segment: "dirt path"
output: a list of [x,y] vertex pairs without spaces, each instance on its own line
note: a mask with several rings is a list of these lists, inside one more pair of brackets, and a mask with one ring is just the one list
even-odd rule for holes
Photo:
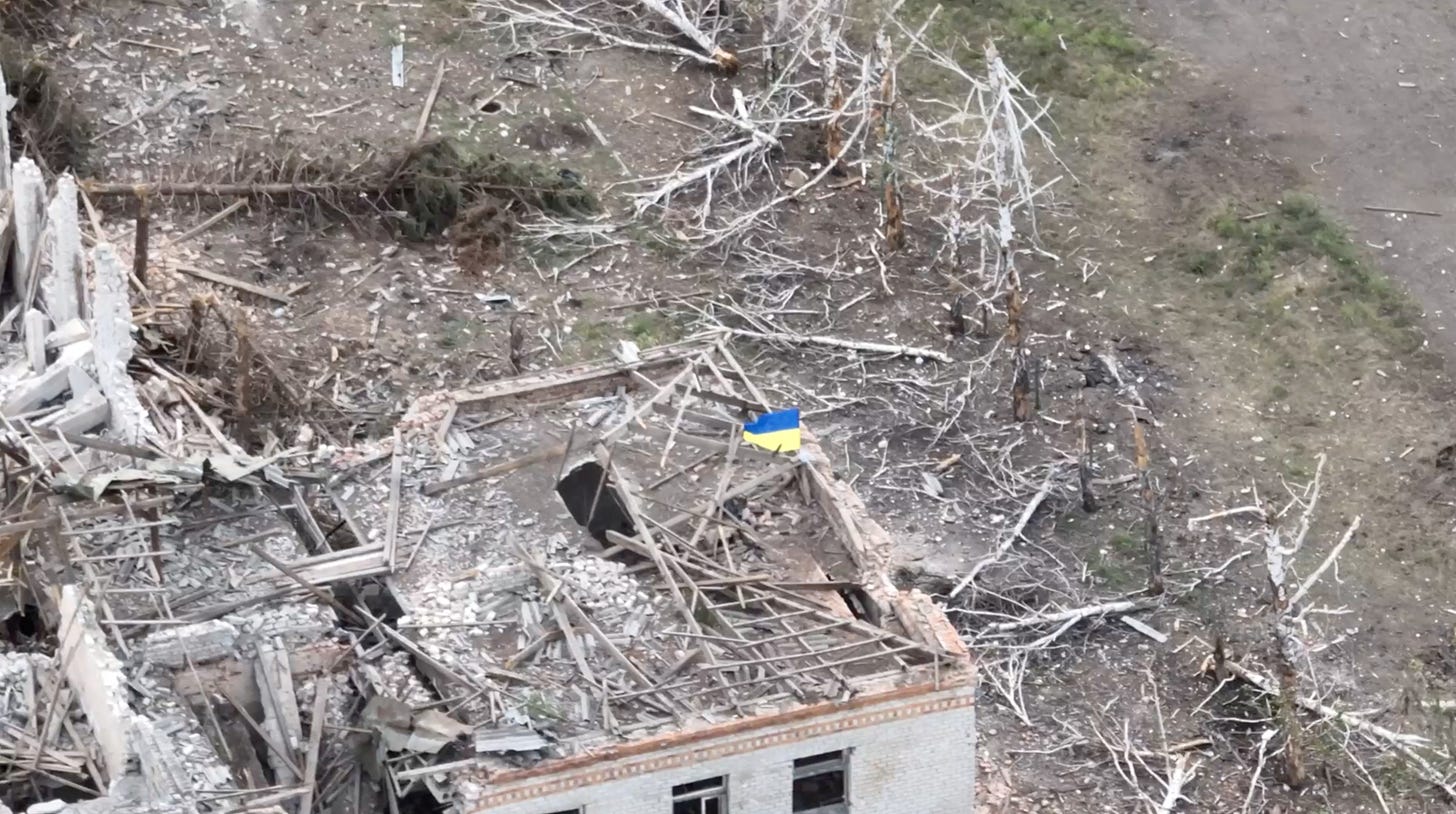
[[[1270,157],[1293,167],[1306,184],[1355,228],[1357,241],[1368,244],[1386,272],[1402,282],[1428,315],[1432,345],[1450,359],[1456,356],[1456,242],[1449,234],[1456,214],[1456,194],[1449,180],[1456,175],[1456,116],[1450,103],[1456,95],[1456,6],[1431,0],[1389,4],[1358,0],[1136,0],[1132,12],[1148,37],[1184,57],[1249,111],[1248,127],[1269,136]],[[1368,205],[1444,212],[1446,217],[1395,215],[1368,211]]]

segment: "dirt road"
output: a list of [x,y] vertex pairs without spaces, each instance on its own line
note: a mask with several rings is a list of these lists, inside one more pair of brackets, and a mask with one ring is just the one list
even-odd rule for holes
[[[1294,167],[1304,182],[1354,228],[1356,241],[1368,245],[1386,272],[1404,284],[1427,315],[1432,344],[1450,361],[1456,354],[1456,174],[1456,6],[1436,0],[1383,3],[1366,0],[1137,0],[1129,10],[1147,37],[1176,53],[1248,111],[1248,127],[1268,137],[1270,157]],[[1443,217],[1378,213],[1366,207],[1387,207],[1442,212]]]

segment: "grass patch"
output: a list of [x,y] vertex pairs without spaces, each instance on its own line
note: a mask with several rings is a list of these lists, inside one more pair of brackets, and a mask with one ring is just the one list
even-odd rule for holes
[[455,317],[445,319],[441,324],[442,331],[435,339],[437,347],[446,350],[465,348],[473,344],[477,338],[473,328],[477,323],[473,320]]
[[1377,270],[1350,238],[1346,228],[1326,213],[1314,197],[1293,193],[1252,217],[1229,205],[1210,220],[1209,229],[1216,246],[1184,247],[1178,254],[1178,263],[1186,273],[1207,279],[1229,296],[1258,297],[1259,315],[1273,326],[1291,321],[1286,315],[1309,311],[1337,318],[1344,326],[1367,331],[1396,351],[1409,352],[1419,347],[1421,340],[1415,328],[1416,308],[1381,271]]
[[[1119,15],[1100,0],[1029,0],[953,0],[943,3],[940,14],[928,33],[939,47],[964,42],[975,51],[964,55],[963,61],[980,74],[980,46],[986,38],[993,39],[1010,66],[1031,90],[1043,95],[1104,102],[1122,98],[1146,86],[1148,69],[1154,57],[1152,49],[1133,34]],[[938,2],[934,0],[911,0],[905,5],[907,20],[923,19]]]
[[630,315],[622,319],[598,318],[586,313],[571,325],[571,340],[567,345],[570,361],[600,358],[612,352],[620,340],[630,340],[644,350],[679,340],[683,335],[683,323],[668,312],[649,311]]
[[650,311],[632,315],[626,319],[625,326],[632,339],[641,347],[646,348],[669,343],[681,338],[681,330],[679,324],[665,313]]
[[1128,529],[1112,534],[1105,545],[1094,550],[1088,561],[1088,571],[1097,581],[1112,590],[1120,592],[1134,590],[1145,584],[1147,577],[1146,545],[1136,530]]

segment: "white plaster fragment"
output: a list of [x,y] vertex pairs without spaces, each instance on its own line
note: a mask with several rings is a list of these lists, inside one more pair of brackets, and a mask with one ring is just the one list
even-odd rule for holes
[[16,275],[14,281],[14,291],[21,292],[28,290],[30,275],[34,260],[41,247],[41,235],[45,211],[45,183],[39,167],[29,158],[22,158],[15,163],[12,178],[14,201],[15,247]]
[[75,179],[68,173],[57,179],[56,194],[47,207],[49,264],[42,274],[40,284],[42,299],[54,324],[61,325],[81,316],[80,300],[81,282],[81,239],[79,226],[78,195]]
[[110,244],[98,243],[93,251],[94,285],[92,324],[97,378],[110,404],[110,426],[114,433],[127,442],[134,443],[155,432],[147,412],[141,403],[136,386],[127,369],[135,344],[131,331],[133,326],[128,292],[128,277]]

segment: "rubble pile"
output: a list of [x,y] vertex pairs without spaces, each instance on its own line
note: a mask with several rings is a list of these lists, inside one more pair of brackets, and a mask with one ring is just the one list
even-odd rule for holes
[[577,556],[565,561],[550,561],[548,567],[573,587],[577,600],[583,607],[596,612],[612,610],[624,612],[637,607],[647,606],[650,601],[649,597],[636,580],[627,573],[627,567],[622,563],[591,556]]
[[[767,408],[721,372],[742,369],[721,343],[709,340],[635,353],[631,361],[560,369],[420,399],[392,431],[350,447],[269,447],[250,455],[189,392],[203,390],[148,360],[133,366],[134,325],[125,272],[103,243],[87,258],[69,254],[75,218],[61,217],[44,229],[28,219],[16,233],[32,254],[49,241],[38,284],[0,290],[41,292],[47,312],[22,304],[20,353],[0,373],[9,502],[0,518],[0,623],[26,614],[29,634],[0,636],[0,795],[26,814],[94,814],[383,811],[420,798],[465,812],[491,791],[493,778],[690,727],[844,698],[864,689],[930,680],[960,657],[882,575],[860,573],[882,561],[847,546],[884,535],[835,487],[820,453],[781,456],[737,445],[747,412]],[[892,629],[863,623],[846,607],[819,562],[864,585]],[[558,493],[569,462],[589,462],[602,476],[594,494]],[[74,204],[75,189],[62,183],[50,204],[59,213]],[[32,215],[47,197],[34,184],[20,196]],[[491,411],[489,421],[459,421],[469,411]],[[820,557],[840,528],[847,543]],[[72,306],[61,301],[73,289],[87,295]],[[294,437],[322,438],[305,424]]]
[[0,653],[0,718],[14,725],[29,721],[35,710],[36,671],[48,669],[50,660],[38,654],[20,653]]

